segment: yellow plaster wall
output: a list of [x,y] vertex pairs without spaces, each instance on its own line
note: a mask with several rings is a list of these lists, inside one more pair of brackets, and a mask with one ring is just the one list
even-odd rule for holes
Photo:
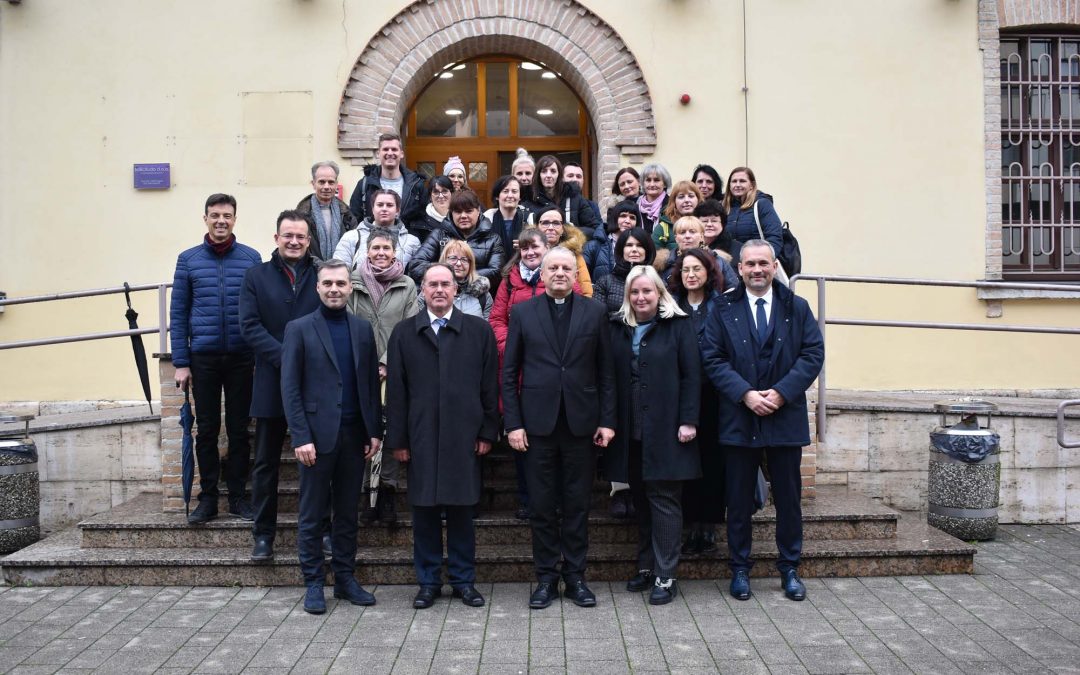
[[[269,255],[274,216],[309,192],[307,168],[315,159],[337,159],[335,122],[344,84],[363,46],[406,2],[255,0],[166,2],[32,0],[17,6],[0,4],[0,289],[13,296],[168,279],[177,253],[202,238],[202,202],[209,192],[229,191],[239,198],[237,237]],[[983,273],[984,210],[982,65],[976,30],[976,0],[752,1],[747,4],[745,59],[750,129],[743,108],[743,3],[735,0],[588,0],[583,4],[613,25],[637,57],[652,94],[658,137],[656,157],[682,178],[700,161],[710,161],[723,172],[748,161],[802,241],[807,272],[978,279]],[[1078,368],[1056,355],[1075,350],[1076,338],[835,328],[829,331],[829,386],[873,388],[1063,388],[1080,382]],[[136,398],[139,394],[126,340],[0,352],[0,399]],[[842,315],[988,322],[974,291],[902,292],[874,287],[830,290],[830,311]],[[48,307],[10,307],[0,318],[0,341],[123,328],[123,303],[118,296],[103,301],[70,301]],[[1002,322],[1080,325],[1076,302],[1006,302]],[[161,193],[132,190],[132,163],[171,162],[174,187]],[[148,293],[137,297],[142,325],[156,325],[156,300]],[[360,169],[345,164],[341,182],[351,191]],[[677,102],[684,91],[694,99],[688,107]]]

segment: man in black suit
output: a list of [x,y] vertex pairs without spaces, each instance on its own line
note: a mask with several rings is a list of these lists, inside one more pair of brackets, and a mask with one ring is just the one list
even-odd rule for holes
[[733,575],[729,593],[738,600],[748,600],[751,595],[749,576],[756,474],[764,454],[767,458],[776,513],[777,564],[785,594],[790,600],[803,601],[807,592],[797,573],[802,548],[801,495],[801,449],[810,442],[805,393],[821,370],[824,358],[823,338],[809,305],[781,283],[773,283],[777,265],[772,245],[758,238],[742,244],[738,269],[744,283],[713,309],[707,320],[702,348],[704,369],[723,400],[718,412],[719,442],[726,458],[727,533]]
[[485,600],[475,587],[475,533],[472,514],[481,496],[481,457],[487,454],[498,434],[498,356],[494,334],[487,321],[454,309],[453,303],[457,285],[452,268],[437,262],[427,268],[420,283],[427,310],[397,324],[390,337],[387,352],[387,447],[392,449],[399,462],[408,462],[408,496],[412,512],[414,563],[420,588],[412,605],[417,609],[429,608],[441,594],[443,557],[441,513],[446,519],[447,568],[454,596],[470,607],[483,607]]
[[530,497],[533,552],[538,583],[529,600],[530,609],[548,608],[558,593],[559,557],[563,559],[561,575],[565,585],[564,595],[580,607],[595,607],[596,601],[584,578],[588,541],[587,522],[594,471],[594,444],[605,448],[614,435],[616,412],[613,368],[604,306],[572,293],[577,273],[576,254],[561,246],[550,249],[541,264],[546,294],[516,305],[511,314],[502,373],[505,424],[511,448],[526,453],[528,490]]
[[266,561],[273,558],[273,545],[276,533],[278,477],[280,461],[287,425],[281,397],[280,376],[282,344],[286,323],[317,310],[321,305],[316,289],[316,274],[309,250],[311,231],[309,220],[297,211],[287,210],[279,213],[274,240],[277,246],[270,261],[247,270],[241,290],[239,304],[241,334],[255,353],[254,385],[250,415],[256,419],[254,465],[252,472],[252,502],[254,513],[252,561]]
[[378,372],[379,360],[371,324],[345,311],[352,288],[348,264],[334,259],[319,263],[317,287],[322,306],[314,312],[289,323],[285,331],[282,356],[281,383],[282,398],[295,453],[300,465],[298,555],[307,590],[304,602],[304,610],[316,615],[326,612],[323,586],[325,579],[323,550],[321,544],[322,522],[331,506],[332,568],[334,575],[334,597],[345,599],[356,605],[374,605],[375,597],[361,587],[354,576],[358,523],[358,512],[365,461],[381,448],[382,420]]

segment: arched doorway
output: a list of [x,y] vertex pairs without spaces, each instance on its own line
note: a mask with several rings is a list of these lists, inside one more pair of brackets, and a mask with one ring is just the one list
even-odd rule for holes
[[[577,95],[594,132],[591,141],[595,158],[586,178],[595,182],[594,196],[603,200],[621,163],[641,163],[653,154],[657,142],[649,90],[636,59],[613,27],[575,0],[539,0],[509,3],[469,3],[467,8],[457,0],[414,0],[377,31],[359,56],[343,92],[338,121],[338,146],[342,156],[358,166],[373,161],[377,137],[380,132],[401,131],[410,105],[446,65],[493,54],[509,54],[550,67]],[[538,149],[527,147],[536,157]]]
[[586,179],[585,192],[589,195],[592,160],[590,124],[583,103],[557,73],[543,64],[508,56],[485,56],[465,62],[448,64],[438,72],[409,108],[401,132],[407,146],[406,161],[409,166],[429,176],[442,174],[447,157],[458,155],[465,165],[469,184],[489,207],[491,187],[498,176],[509,173],[517,148],[523,147],[536,158],[546,154],[553,154],[563,162],[573,161],[582,165]]

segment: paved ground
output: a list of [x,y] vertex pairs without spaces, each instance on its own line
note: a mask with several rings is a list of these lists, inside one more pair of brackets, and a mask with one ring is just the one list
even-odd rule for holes
[[600,606],[587,611],[567,603],[534,613],[525,608],[527,584],[482,585],[489,605],[475,610],[444,598],[431,610],[416,612],[410,608],[413,587],[389,586],[374,589],[380,604],[367,610],[331,601],[329,613],[316,618],[301,611],[301,589],[136,587],[0,588],[0,672],[201,673],[472,673],[577,672],[584,673],[669,672],[794,673],[1005,673],[1080,672],[1080,531],[1066,526],[1006,526],[995,541],[979,545],[977,575],[807,580],[809,600],[795,604],[783,598],[774,579],[753,580],[754,598],[742,604],[725,595],[726,581],[686,583],[676,603],[655,609],[617,585],[595,584]]

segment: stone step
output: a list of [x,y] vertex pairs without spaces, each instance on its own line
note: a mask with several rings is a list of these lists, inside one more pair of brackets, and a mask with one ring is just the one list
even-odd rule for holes
[[[248,561],[249,547],[100,549],[80,547],[80,529],[69,528],[4,559],[3,572],[6,581],[13,584],[70,585],[239,585],[252,586],[297,585],[302,584],[296,554],[282,550],[271,563],[256,564]],[[927,525],[917,514],[901,517],[895,538],[858,540],[807,540],[804,545],[801,572],[806,577],[905,575],[972,573],[975,548]],[[480,582],[528,581],[534,578],[530,545],[524,543],[477,546],[477,577]],[[362,547],[357,554],[359,580],[366,584],[415,584],[411,549],[407,547]],[[590,547],[588,579],[599,581],[620,581],[634,574],[635,544],[595,544]],[[680,563],[679,575],[683,580],[728,577],[727,553],[723,547],[715,555],[688,557]],[[777,552],[770,541],[755,544],[756,575],[776,576],[772,566]]]
[[[229,516],[222,516],[204,525],[189,527],[183,514],[161,513],[159,495],[148,493],[79,524],[82,548],[191,548],[246,547],[251,545],[251,523]],[[867,500],[838,499],[808,500],[804,507],[804,538],[810,540],[878,539],[895,537],[899,514]],[[528,522],[516,519],[513,511],[482,511],[476,519],[477,545],[529,544],[531,535]],[[400,511],[393,528],[381,523],[360,526],[358,541],[362,546],[391,546],[412,547],[411,522],[407,511]],[[631,521],[611,518],[604,508],[590,514],[590,541],[597,543],[634,543],[637,535],[636,525]],[[276,549],[283,551],[295,550],[297,531],[296,513],[279,512]],[[775,536],[775,512],[771,505],[754,516],[754,538],[761,541],[772,541]],[[727,540],[725,528],[721,524],[716,530],[720,544]]]

